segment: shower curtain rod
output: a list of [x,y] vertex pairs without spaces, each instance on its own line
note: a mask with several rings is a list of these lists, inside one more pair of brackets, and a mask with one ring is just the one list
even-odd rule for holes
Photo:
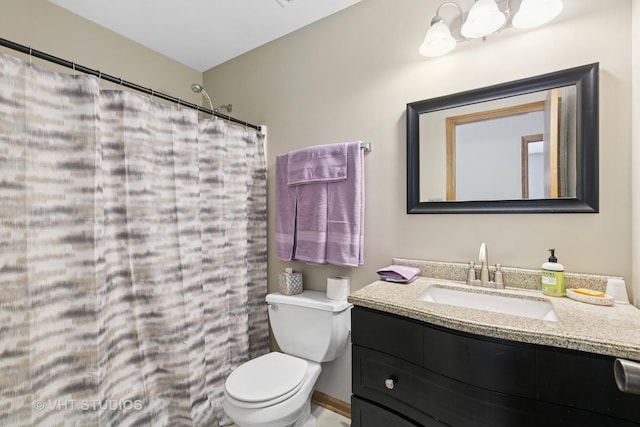
[[258,130],[261,130],[260,126],[256,125],[237,119],[233,117],[221,114],[200,106],[160,92],[139,85],[108,74],[102,73],[101,71],[89,68],[61,58],[31,48],[0,37],[0,45],[4,47],[18,51],[27,54],[31,57],[35,57],[50,62],[87,74],[93,75],[99,78],[140,92],[172,102],[176,103],[180,106],[184,106],[205,113],[210,114],[223,119]]

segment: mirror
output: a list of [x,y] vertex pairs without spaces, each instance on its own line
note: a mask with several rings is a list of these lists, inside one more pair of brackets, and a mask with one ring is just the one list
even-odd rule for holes
[[598,212],[598,63],[456,94],[407,104],[407,213],[509,213]]

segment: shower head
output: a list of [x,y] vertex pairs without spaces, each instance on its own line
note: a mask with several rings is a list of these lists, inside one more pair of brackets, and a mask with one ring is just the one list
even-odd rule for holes
[[[211,99],[202,85],[195,83],[194,82],[191,86],[192,91],[196,93],[202,93],[208,101],[210,108],[213,112],[217,111],[213,106]],[[213,115],[213,118],[215,118],[215,115]]]

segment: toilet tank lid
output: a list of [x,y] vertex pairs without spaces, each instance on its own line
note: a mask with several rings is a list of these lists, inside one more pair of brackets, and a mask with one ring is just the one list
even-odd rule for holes
[[353,306],[352,304],[346,301],[333,300],[326,297],[326,293],[322,291],[316,291],[306,290],[301,293],[294,295],[284,295],[280,293],[271,293],[266,295],[266,302],[269,303],[286,304],[307,307],[326,311],[337,312],[341,312]]

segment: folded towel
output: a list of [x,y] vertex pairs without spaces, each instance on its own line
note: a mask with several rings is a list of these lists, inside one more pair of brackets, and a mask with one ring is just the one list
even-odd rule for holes
[[419,277],[421,271],[419,268],[401,265],[391,265],[380,269],[376,271],[381,280],[400,283],[411,283]]
[[321,182],[307,185],[289,186],[287,182],[288,178],[288,154],[276,156],[276,230],[275,241],[277,258],[284,261],[298,260],[314,264],[326,264],[327,227],[328,194],[327,183]]
[[347,179],[347,144],[330,144],[328,145],[320,145],[293,151],[288,154],[288,185],[296,185],[323,182],[330,182],[339,181]]
[[329,192],[328,187],[329,183],[323,182],[317,183],[297,186],[290,188],[295,188],[297,192],[296,205],[296,217],[295,219],[296,227],[294,259],[316,264],[327,264],[327,230],[328,198]]
[[[337,265],[355,267],[363,263],[364,223],[364,155],[359,141],[332,145],[344,147],[339,150],[325,150],[324,153],[340,153],[344,148],[347,172],[345,179],[338,181],[330,180],[331,173],[317,172],[314,179],[323,176],[324,181],[318,180],[298,185],[289,185],[289,157],[292,153],[276,156],[276,255],[279,259],[288,261],[293,259],[315,264],[333,263]],[[311,152],[324,152],[315,147],[309,147]]]
[[327,243],[327,262],[332,264],[352,267],[356,267],[364,263],[364,217],[365,195],[364,168],[364,152],[361,141],[345,143],[347,147],[347,179],[328,184]]

